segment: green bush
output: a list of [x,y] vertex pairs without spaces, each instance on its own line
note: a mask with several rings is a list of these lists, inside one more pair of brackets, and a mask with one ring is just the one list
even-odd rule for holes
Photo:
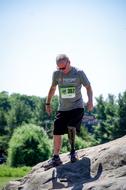
[[[87,129],[88,128],[86,128],[83,126],[81,126],[80,134],[78,136],[82,138],[82,141],[85,141],[85,146],[87,147],[94,146],[99,144],[99,141],[95,139],[94,134],[89,133]],[[94,130],[96,127],[95,125]]]
[[33,125],[34,124],[26,124],[16,129],[15,130],[9,143],[8,156],[7,163],[11,166],[17,167],[18,166],[24,166],[24,165],[28,166],[32,166],[38,163],[39,162],[46,160],[50,157],[52,150],[50,149],[52,149],[50,141],[46,133],[41,127]]
[[24,167],[13,168],[8,166],[4,164],[0,165],[0,177],[22,177],[26,175],[27,173],[31,171],[31,168],[29,167],[24,166]]
[[[77,150],[82,149],[88,147],[94,146],[98,144],[98,140],[97,142],[94,137],[87,131],[87,129],[82,126],[81,127],[80,134],[78,135],[76,135],[75,144],[75,149]],[[62,139],[62,146],[61,153],[65,153],[69,151],[70,151],[70,144],[68,139],[68,135],[64,135]]]
[[8,144],[10,137],[6,135],[2,135],[2,137],[0,134],[0,152],[3,152],[6,156],[7,152],[6,150],[8,149]]
[[[68,135],[64,135],[62,139],[62,146],[61,153],[65,153],[70,151],[70,144],[68,139]],[[80,137],[76,136],[75,145],[75,149],[78,150],[84,148],[88,146],[87,142],[85,141]]]
[[70,151],[70,147],[68,139],[68,135],[63,135],[62,138],[62,144],[61,153],[65,153],[69,151]]

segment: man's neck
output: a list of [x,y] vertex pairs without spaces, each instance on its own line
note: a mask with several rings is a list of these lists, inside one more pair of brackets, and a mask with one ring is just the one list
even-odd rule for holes
[[66,72],[62,72],[65,74],[68,74],[72,69],[72,65],[71,67],[70,65]]

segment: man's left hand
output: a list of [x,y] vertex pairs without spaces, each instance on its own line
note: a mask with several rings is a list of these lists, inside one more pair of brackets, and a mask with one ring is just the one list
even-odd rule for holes
[[93,105],[92,101],[88,101],[87,104],[87,108],[89,112],[93,110]]

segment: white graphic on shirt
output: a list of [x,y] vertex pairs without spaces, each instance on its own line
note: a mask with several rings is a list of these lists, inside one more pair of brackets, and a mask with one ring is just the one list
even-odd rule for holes
[[63,78],[63,82],[66,83],[72,83],[76,81],[76,78]]
[[76,82],[76,78],[61,78],[60,77],[59,82],[62,82],[64,84],[75,84]]

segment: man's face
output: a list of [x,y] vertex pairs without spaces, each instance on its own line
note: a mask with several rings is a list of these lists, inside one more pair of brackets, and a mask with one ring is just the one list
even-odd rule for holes
[[58,69],[64,72],[67,70],[68,62],[68,60],[63,60],[65,59],[61,60],[57,63],[57,65]]

